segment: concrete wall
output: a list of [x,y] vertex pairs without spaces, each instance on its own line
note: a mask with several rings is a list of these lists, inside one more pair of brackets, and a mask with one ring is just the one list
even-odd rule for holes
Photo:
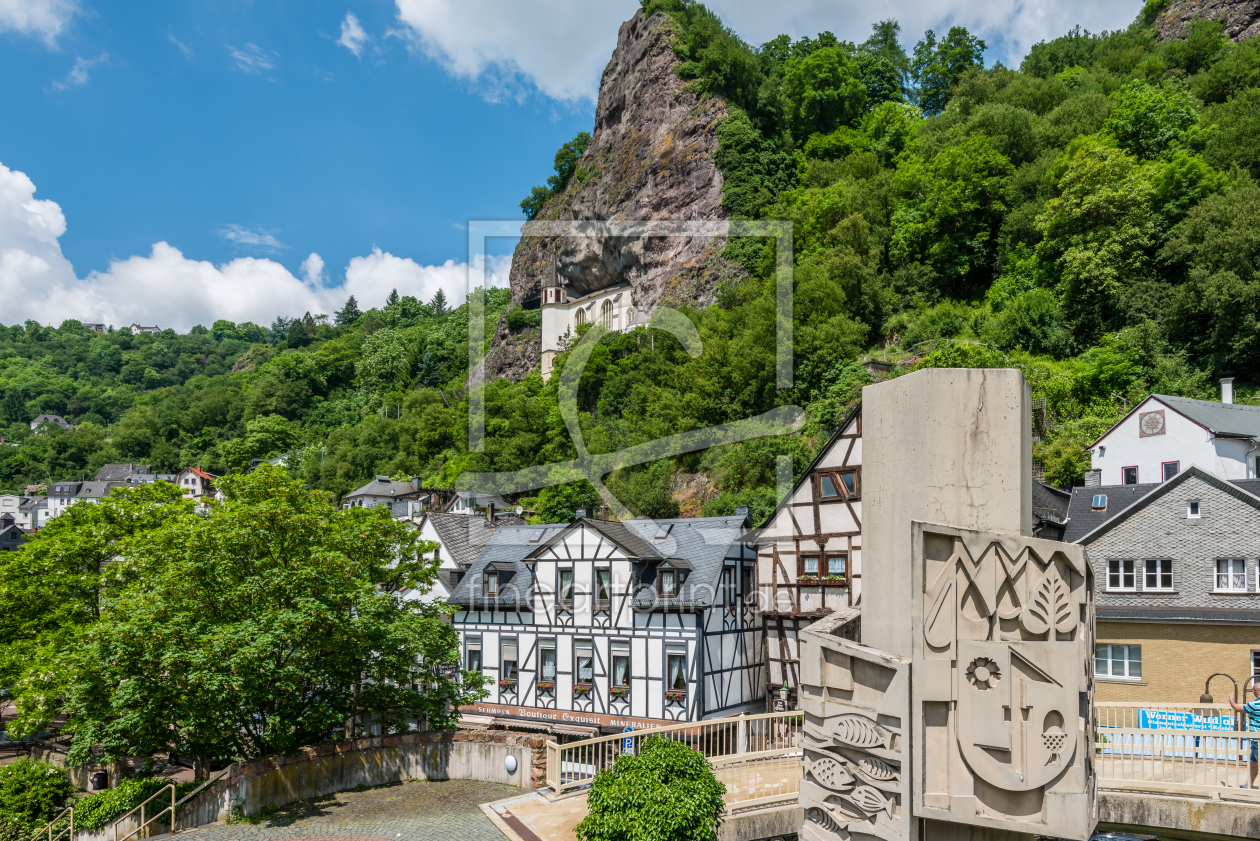
[[871,647],[903,657],[911,656],[911,625],[904,610],[911,604],[911,521],[947,524],[961,528],[1031,536],[1031,424],[1029,388],[1018,369],[927,369],[863,388],[863,481],[863,642]]
[[1260,837],[1260,806],[1207,799],[1109,791],[1101,791],[1098,798],[1099,806],[1100,831],[1104,830],[1104,824],[1124,826],[1125,831],[1142,831],[1147,828],[1161,839],[1225,836],[1256,839]]

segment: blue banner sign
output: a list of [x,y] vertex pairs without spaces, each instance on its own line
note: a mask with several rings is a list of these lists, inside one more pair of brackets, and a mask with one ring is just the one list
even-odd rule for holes
[[1198,731],[1232,731],[1235,727],[1235,720],[1233,716],[1224,715],[1207,717],[1192,713],[1140,709],[1140,728],[1147,729]]

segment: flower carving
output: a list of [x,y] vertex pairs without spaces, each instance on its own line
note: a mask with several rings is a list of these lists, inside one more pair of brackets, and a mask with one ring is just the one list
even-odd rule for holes
[[996,662],[988,658],[977,656],[967,668],[966,674],[971,685],[980,690],[987,690],[996,685],[1001,678],[1000,668]]

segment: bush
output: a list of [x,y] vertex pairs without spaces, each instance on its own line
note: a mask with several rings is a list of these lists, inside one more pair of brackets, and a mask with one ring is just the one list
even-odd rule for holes
[[508,314],[506,319],[507,325],[514,333],[528,328],[537,328],[541,326],[541,310],[528,310],[517,307],[512,309]]
[[[140,805],[171,782],[161,778],[133,778],[123,780],[114,788],[85,796],[75,804],[75,828],[94,832],[102,829],[114,819],[123,815]],[[177,800],[194,789],[199,783],[190,782],[178,784],[175,791]],[[170,803],[164,798],[154,804],[157,810]]]
[[74,789],[66,770],[46,763],[23,758],[12,764],[0,767],[0,841],[26,841],[60,813],[71,799]]
[[620,755],[611,769],[601,770],[592,784],[587,800],[589,815],[575,828],[579,841],[707,841],[715,837],[724,807],[725,786],[715,778],[706,757],[685,744],[658,735],[643,739],[639,755]]

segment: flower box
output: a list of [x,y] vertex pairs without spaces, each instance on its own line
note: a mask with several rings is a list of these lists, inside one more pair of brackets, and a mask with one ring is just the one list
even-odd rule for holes
[[550,694],[554,692],[554,683],[547,681],[543,681],[536,684],[537,691],[540,693]]
[[667,702],[672,703],[684,703],[687,694],[683,691],[670,690],[672,691],[667,691],[665,697]]
[[803,575],[798,577],[797,582],[800,585],[812,586],[817,585],[830,585],[834,586],[847,584],[847,577],[840,575],[826,575],[822,576],[812,575]]
[[630,691],[628,687],[615,687],[610,690],[610,694],[613,698],[622,699],[628,697]]
[[504,679],[497,682],[501,690],[510,691],[515,691],[517,682],[516,679]]
[[591,691],[591,686],[587,685],[575,685],[573,688],[573,695],[588,695]]

